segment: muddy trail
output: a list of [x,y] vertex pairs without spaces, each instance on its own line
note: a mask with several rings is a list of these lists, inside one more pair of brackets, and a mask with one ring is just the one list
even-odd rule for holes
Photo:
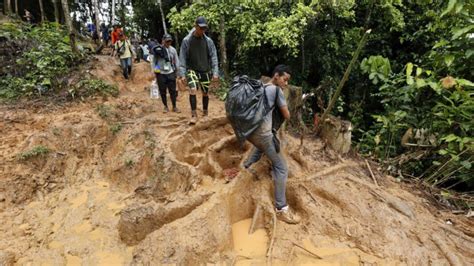
[[[395,182],[393,178],[375,172],[378,185],[373,182],[364,160],[354,156],[338,156],[318,138],[306,138],[304,147],[300,148],[298,139],[286,134],[283,143],[290,170],[287,193],[289,203],[303,218],[299,225],[291,225],[275,220],[272,208],[272,184],[268,161],[262,160],[256,165],[257,177],[239,168],[249,151],[249,145],[242,149],[234,140],[232,129],[226,120],[223,102],[211,96],[209,117],[199,119],[196,126],[187,125],[190,115],[187,92],[179,91],[178,106],[184,113],[163,113],[162,103],[150,98],[147,87],[153,78],[146,63],[135,64],[131,81],[125,81],[115,60],[107,56],[98,56],[92,74],[120,87],[120,96],[116,98],[100,98],[63,105],[29,106],[0,106],[0,119],[0,264],[37,265],[137,265],[222,263],[241,265],[272,263],[276,265],[362,265],[470,265],[474,264],[474,223],[472,219],[439,210],[415,188]],[[253,234],[248,233],[256,209]],[[33,152],[37,147],[46,147],[48,152]]]

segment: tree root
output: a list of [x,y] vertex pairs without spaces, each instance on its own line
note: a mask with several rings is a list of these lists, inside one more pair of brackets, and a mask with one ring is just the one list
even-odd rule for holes
[[451,265],[455,266],[459,265],[463,265],[463,264],[459,258],[455,255],[453,251],[449,249],[449,248],[437,235],[433,235],[431,238],[432,240],[444,255]]

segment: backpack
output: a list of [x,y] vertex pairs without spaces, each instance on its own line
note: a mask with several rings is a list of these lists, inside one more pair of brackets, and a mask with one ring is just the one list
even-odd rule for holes
[[166,48],[161,45],[157,44],[159,45],[155,45],[152,49],[153,53],[156,59],[157,58],[162,58],[166,60],[167,61],[169,61],[169,56]]
[[[126,44],[128,41],[129,40],[125,40],[121,46],[119,47],[118,51],[118,55],[120,56],[124,54],[126,49]],[[128,43],[129,47],[130,50],[130,43]],[[131,53],[133,52],[131,51],[130,51]]]
[[[157,73],[161,73],[161,71],[168,72],[171,70],[174,70],[174,66],[172,65],[168,51],[165,46],[159,45],[157,45],[152,48],[152,50],[154,57],[154,72]],[[160,58],[164,59],[164,61],[163,65],[159,65],[159,60]]]
[[[251,79],[246,75],[242,75],[234,78],[225,103],[226,115],[230,122],[234,130],[234,132],[238,140],[242,144],[261,124],[265,116],[272,111],[275,105],[270,105],[267,98],[265,91],[266,86],[259,80]],[[278,97],[279,90],[278,88],[276,97]]]

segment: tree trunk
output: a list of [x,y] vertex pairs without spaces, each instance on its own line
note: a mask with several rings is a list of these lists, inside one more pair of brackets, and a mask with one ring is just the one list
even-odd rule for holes
[[18,9],[18,0],[15,0],[15,13],[19,16],[20,16],[21,18],[20,13]]
[[100,27],[99,12],[98,4],[98,0],[92,0],[93,7],[94,11],[95,20],[94,22],[96,26],[96,30],[99,31]]
[[6,15],[10,15],[12,13],[11,6],[11,0],[5,0],[4,3],[4,14]]
[[225,24],[225,20],[224,15],[221,15],[220,20],[219,28],[220,34],[219,43],[221,55],[222,68],[224,73],[224,77],[227,81],[228,80],[229,76],[229,70],[227,58],[226,43]]
[[180,47],[179,41],[179,37],[177,32],[174,33],[175,41],[175,45],[174,45],[177,51],[179,51],[179,45]]
[[160,12],[162,20],[163,27],[164,33],[165,34],[167,34],[167,29],[165,21],[165,18],[162,7],[162,3],[161,0],[158,0],[159,8],[160,8]]
[[57,0],[52,0],[52,3],[54,8],[55,22],[59,24],[60,22],[59,9],[57,5]]
[[68,0],[61,0],[62,7],[64,12],[64,16],[65,22],[69,32],[70,42],[71,47],[73,52],[78,53],[77,46],[76,48],[75,41],[75,35],[73,25],[71,20],[69,8],[68,4]]
[[111,15],[111,19],[110,24],[113,25],[114,25],[115,19],[115,0],[112,0],[112,2],[111,9],[112,7]]
[[40,9],[41,15],[41,21],[42,23],[45,22],[46,18],[45,20],[45,15],[43,5],[43,0],[38,0],[39,2]]

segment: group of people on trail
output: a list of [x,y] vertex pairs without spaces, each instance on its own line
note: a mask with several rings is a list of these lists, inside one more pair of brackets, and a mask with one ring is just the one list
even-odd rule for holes
[[[190,124],[195,124],[198,118],[197,109],[197,91],[201,89],[202,99],[202,116],[209,116],[209,91],[211,84],[219,82],[217,51],[214,42],[205,33],[208,27],[206,19],[200,16],[195,21],[194,27],[182,41],[179,54],[172,45],[173,37],[167,33],[162,37],[161,44],[152,42],[148,43],[153,71],[155,75],[164,108],[162,112],[166,113],[170,111],[167,100],[167,93],[169,93],[173,112],[181,112],[176,105],[176,100],[178,93],[176,89],[177,82],[188,85],[189,91],[189,102],[191,109],[191,117]],[[254,147],[250,155],[243,164],[244,168],[250,171],[253,164],[259,161],[262,155],[266,155],[272,165],[272,175],[274,182],[274,192],[276,213],[279,219],[290,224],[297,224],[301,218],[289,208],[286,198],[286,184],[288,176],[288,166],[284,157],[280,151],[279,145],[275,141],[275,130],[272,112],[278,112],[285,119],[289,119],[290,115],[282,89],[286,88],[291,77],[291,71],[287,65],[279,65],[274,69],[270,83],[265,85],[265,95],[272,111],[265,114],[260,125],[248,136],[247,140],[252,143]],[[124,77],[128,79],[132,69],[132,58],[133,54],[132,45],[121,30],[112,31],[112,43],[114,43],[114,53],[119,54]],[[119,38],[115,41],[114,33]]]

